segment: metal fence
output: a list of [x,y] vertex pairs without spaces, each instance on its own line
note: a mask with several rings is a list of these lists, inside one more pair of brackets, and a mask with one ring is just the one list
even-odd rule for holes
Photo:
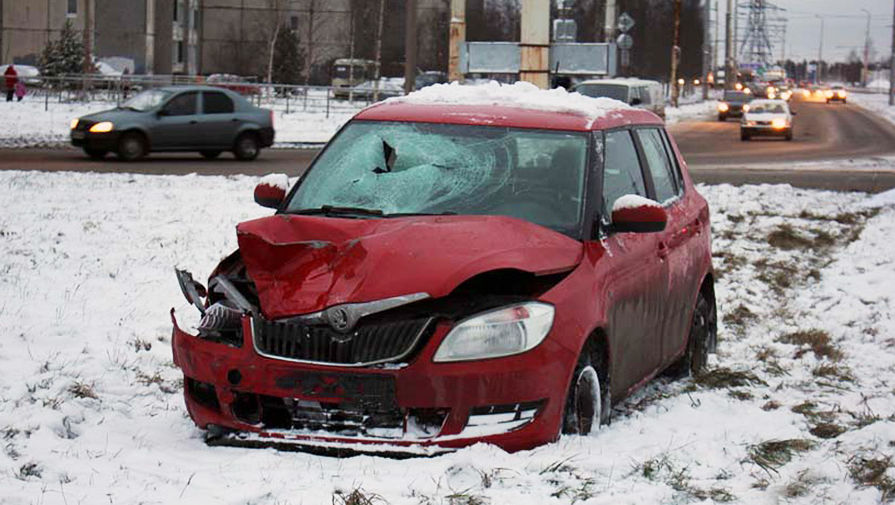
[[250,80],[241,81],[209,82],[203,76],[159,75],[126,75],[118,76],[95,75],[48,76],[20,76],[30,95],[43,99],[46,111],[51,103],[100,102],[119,105],[142,90],[173,85],[203,84],[221,87],[238,92],[255,105],[284,113],[303,112],[325,113],[328,118],[330,113],[353,112],[374,102],[375,98],[382,99],[404,93],[392,86],[377,90],[369,82],[355,88],[261,83]]

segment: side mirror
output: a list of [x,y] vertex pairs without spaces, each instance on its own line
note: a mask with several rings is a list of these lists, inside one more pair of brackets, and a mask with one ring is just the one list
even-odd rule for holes
[[639,98],[633,98],[631,101],[630,105],[638,105],[642,104],[642,100]]
[[279,208],[285,198],[288,187],[288,177],[284,174],[268,174],[257,184],[254,190],[254,199],[256,203],[264,207],[273,208]]
[[793,117],[794,116],[798,114],[794,111],[790,111],[790,113]]
[[611,232],[623,232],[640,233],[659,232],[665,229],[667,218],[665,210],[658,202],[638,195],[628,194],[617,199],[613,205]]

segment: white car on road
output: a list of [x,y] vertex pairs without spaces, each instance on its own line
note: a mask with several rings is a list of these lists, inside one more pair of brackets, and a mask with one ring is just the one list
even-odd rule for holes
[[791,111],[787,102],[779,99],[757,99],[744,106],[744,113],[740,124],[741,140],[748,141],[751,137],[760,135],[781,136],[788,141],[793,139],[792,124],[792,117],[796,113]]

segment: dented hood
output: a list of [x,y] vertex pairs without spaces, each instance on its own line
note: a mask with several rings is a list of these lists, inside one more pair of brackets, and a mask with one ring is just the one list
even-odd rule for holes
[[486,271],[508,268],[539,274],[555,273],[573,268],[582,259],[583,247],[581,243],[562,234],[523,220],[498,216],[427,216],[385,219],[349,219],[280,214],[242,223],[237,226],[238,244],[249,276],[256,285],[263,314],[270,319],[319,311],[330,306],[348,302],[362,302],[421,292],[437,297],[446,295],[468,278]]

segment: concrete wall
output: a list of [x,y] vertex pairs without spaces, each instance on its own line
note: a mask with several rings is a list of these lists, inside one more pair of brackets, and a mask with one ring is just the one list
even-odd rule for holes
[[48,41],[56,39],[66,20],[71,20],[75,30],[80,31],[84,28],[85,13],[88,1],[92,4],[95,0],[75,0],[76,12],[68,14],[68,0],[2,0],[2,41],[0,52],[0,62],[6,63],[10,61],[25,64],[36,65],[38,58]]
[[[96,4],[95,32],[95,55],[99,58],[116,56],[129,58],[134,60],[134,73],[142,74],[152,69],[152,61],[147,59],[147,37],[151,35],[152,24],[147,24],[147,0],[129,0],[125,2],[118,0],[95,0]],[[147,69],[147,60],[150,64]]]

